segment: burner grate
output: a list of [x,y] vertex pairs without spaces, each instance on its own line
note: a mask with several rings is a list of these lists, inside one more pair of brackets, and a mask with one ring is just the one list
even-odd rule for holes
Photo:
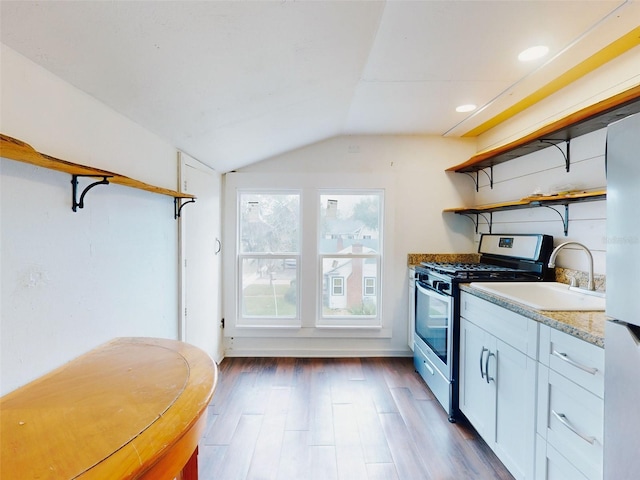
[[520,278],[524,274],[528,273],[526,270],[484,263],[454,263],[432,262],[422,262],[422,266],[427,269],[453,278],[466,279],[503,279]]

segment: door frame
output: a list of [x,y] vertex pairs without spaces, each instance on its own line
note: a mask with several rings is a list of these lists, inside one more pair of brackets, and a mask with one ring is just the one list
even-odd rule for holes
[[[186,223],[180,215],[177,220],[178,222],[178,303],[179,307],[178,324],[178,339],[181,341],[186,341],[187,335],[187,314],[186,310],[187,306],[185,263],[187,258],[186,245]],[[217,171],[185,153],[178,151],[178,182],[179,186],[178,191],[181,193],[189,193],[186,176],[186,169],[190,167],[208,174],[216,176],[220,175]],[[218,316],[221,311],[221,304],[222,300],[221,295],[218,301]],[[190,208],[197,208],[197,198],[196,204]],[[221,242],[220,238],[215,239]]]

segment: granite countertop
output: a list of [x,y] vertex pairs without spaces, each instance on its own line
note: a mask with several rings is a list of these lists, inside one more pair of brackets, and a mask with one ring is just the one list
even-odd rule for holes
[[479,262],[480,255],[476,253],[462,254],[440,253],[409,253],[407,259],[408,267],[410,268],[420,264],[422,262],[438,262],[451,263],[456,262],[471,263],[475,263]]
[[534,309],[502,297],[474,288],[468,284],[460,284],[460,289],[536,321],[586,341],[597,346],[604,348],[604,328],[606,319],[604,311],[543,311]]

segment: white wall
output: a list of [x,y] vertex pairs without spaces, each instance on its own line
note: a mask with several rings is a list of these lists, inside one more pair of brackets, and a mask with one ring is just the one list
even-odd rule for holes
[[[16,388],[111,338],[121,336],[146,336],[177,338],[177,226],[173,216],[173,198],[116,185],[99,186],[87,193],[85,208],[74,214],[71,209],[71,179],[69,175],[9,160],[1,159],[1,235],[0,252],[1,274],[1,344],[0,387],[3,394]],[[75,162],[108,169],[158,186],[175,189],[177,174],[176,151],[172,146],[37,66],[12,50],[2,46],[0,131],[29,143],[39,151]]]
[[[347,338],[343,339],[311,338],[255,338],[239,337],[227,338],[226,355],[276,354],[283,355],[389,355],[410,354],[407,345],[407,254],[419,252],[473,252],[473,225],[468,219],[454,215],[441,213],[446,208],[471,204],[474,191],[466,184],[471,181],[464,176],[445,173],[446,168],[466,160],[475,152],[475,142],[470,140],[445,139],[426,136],[340,136],[244,168],[238,171],[281,175],[298,174],[311,176],[328,173],[339,177],[354,174],[371,174],[387,176],[392,185],[394,236],[384,256],[391,256],[393,268],[384,272],[385,289],[391,289],[390,298],[383,306],[383,317],[392,323],[392,338]],[[223,289],[233,288],[232,268],[225,256]]]

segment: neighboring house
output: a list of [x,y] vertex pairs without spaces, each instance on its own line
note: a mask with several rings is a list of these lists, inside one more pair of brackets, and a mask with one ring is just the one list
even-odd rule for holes
[[[364,258],[342,258],[340,259],[324,260],[332,264],[324,266],[323,287],[324,305],[332,310],[343,310],[345,314],[352,314],[356,312],[361,312],[367,307],[373,307],[375,312],[375,296],[377,284],[377,266],[375,261],[371,262]],[[338,251],[342,254],[375,253],[373,249],[365,247],[360,243],[356,243]]]

